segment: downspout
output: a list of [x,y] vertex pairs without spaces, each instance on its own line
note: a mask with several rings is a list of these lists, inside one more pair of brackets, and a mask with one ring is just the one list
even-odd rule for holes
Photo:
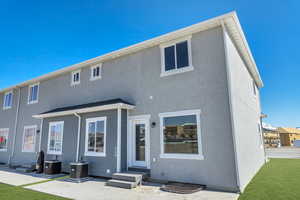
[[81,125],[81,116],[76,113],[73,114],[77,117],[78,117],[78,126],[77,141],[76,156],[76,162],[79,162],[79,155],[80,143],[80,139]]
[[227,34],[226,28],[224,24],[224,21],[221,22],[222,27],[223,37],[224,46],[225,56],[225,61],[227,78],[228,86],[229,107],[230,111],[230,116],[232,133],[233,145],[234,154],[235,158],[235,167],[237,179],[237,185],[239,192],[241,192],[241,188],[239,171],[238,160],[236,143],[235,126],[233,114],[233,108],[232,101],[233,97],[232,90],[232,81],[231,83],[232,78],[231,76],[229,63],[228,59],[229,55],[228,54],[228,50],[226,40],[226,32]]
[[41,118],[40,131],[40,136],[39,147],[39,151],[38,152],[42,151],[41,150],[42,134],[43,132],[43,118]]
[[121,170],[121,109],[119,106],[117,109],[117,172],[120,172]]
[[17,131],[18,119],[20,104],[21,93],[21,89],[18,87],[17,86],[18,92],[18,100],[16,114],[14,128],[14,134],[12,148],[12,152],[10,156],[9,155],[8,165],[12,164],[11,163],[11,159],[13,158],[15,151],[15,146]]

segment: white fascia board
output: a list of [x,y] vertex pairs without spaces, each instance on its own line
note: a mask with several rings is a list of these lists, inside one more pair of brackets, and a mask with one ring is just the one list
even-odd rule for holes
[[54,117],[70,115],[74,115],[74,113],[80,114],[85,113],[95,112],[99,111],[116,109],[120,108],[121,109],[125,109],[130,110],[135,108],[135,106],[122,103],[119,103],[115,104],[100,106],[91,107],[87,108],[77,109],[66,111],[56,112],[43,114],[35,115],[31,116],[34,118],[38,118],[38,119]]

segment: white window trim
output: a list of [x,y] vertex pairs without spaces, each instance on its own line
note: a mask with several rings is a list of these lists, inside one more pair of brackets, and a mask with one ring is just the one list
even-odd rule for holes
[[[192,35],[188,36],[175,40],[160,45],[161,53],[161,72],[160,76],[162,77],[172,75],[186,72],[191,71],[195,70],[194,69],[192,62],[192,54],[191,45],[191,41]],[[188,47],[188,54],[189,66],[177,69],[176,49],[175,47],[175,61],[176,69],[165,71],[165,53],[164,49],[167,47],[173,46],[179,43],[184,41],[187,41]]]
[[[11,91],[13,90],[9,91],[4,94],[3,101],[3,110],[11,109],[13,104],[13,91]],[[6,95],[9,95],[7,94],[12,94],[12,99],[11,106],[5,106],[6,99]]]
[[[73,71],[71,74],[71,86],[79,85],[81,81],[81,70],[75,70],[77,71]],[[75,73],[79,73],[79,81],[78,82],[74,82],[74,74],[77,74]]]
[[[90,80],[91,81],[93,81],[98,80],[102,78],[102,63],[99,64],[91,66],[90,71],[91,71]],[[93,74],[93,70],[96,68],[99,67],[99,76],[98,77],[94,77]]]
[[[62,155],[63,142],[64,126],[64,121],[58,121],[56,122],[50,122],[49,124],[48,139],[47,150],[47,154],[52,155]],[[61,151],[53,151],[49,150],[50,144],[50,140],[51,126],[55,126],[58,125],[62,125],[61,141],[62,144]]]
[[[31,126],[24,126],[22,141],[22,152],[25,153],[32,153],[36,152],[36,137],[37,125],[33,125]],[[34,147],[32,151],[30,151],[24,150],[24,142],[25,130],[27,129],[31,129],[29,128],[33,128],[35,129],[34,136]]]
[[0,149],[0,152],[7,152],[8,148],[8,142],[9,132],[9,128],[0,128],[0,131],[7,131],[7,139],[6,148],[4,149]]
[[[203,160],[204,158],[202,150],[201,130],[200,122],[200,118],[201,110],[183,110],[185,111],[168,112],[159,114],[160,120],[160,139],[161,151],[160,158],[179,159],[188,159]],[[198,149],[198,154],[194,154],[168,153],[164,153],[164,134],[163,119],[166,117],[170,117],[185,116],[187,115],[196,115],[197,125],[197,129]]]
[[[86,126],[85,143],[85,156],[93,156],[102,157],[106,157],[106,131],[107,131],[106,127],[107,117],[97,117],[95,118],[90,118],[86,119]],[[89,152],[88,149],[88,124],[93,122],[97,122],[98,121],[104,121],[104,143],[103,152]]]
[[[39,97],[40,85],[39,87],[40,83],[34,83],[36,84],[32,84],[28,86],[28,104],[33,104],[38,103]],[[30,88],[36,86],[37,85],[38,86],[37,95],[37,99],[33,101],[30,101]]]

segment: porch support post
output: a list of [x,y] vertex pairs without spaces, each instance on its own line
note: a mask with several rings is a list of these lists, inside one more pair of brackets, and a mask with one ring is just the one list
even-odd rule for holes
[[79,162],[79,154],[80,144],[80,140],[81,124],[81,116],[76,113],[73,114],[77,117],[78,117],[78,126],[77,139],[76,154],[76,162]]
[[117,112],[117,170],[115,171],[120,172],[121,170],[121,109],[122,108],[118,107]]

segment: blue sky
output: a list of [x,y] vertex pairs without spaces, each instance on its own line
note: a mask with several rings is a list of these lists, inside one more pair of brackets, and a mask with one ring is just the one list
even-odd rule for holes
[[288,0],[275,0],[269,1],[253,0],[249,1],[225,0],[221,1],[177,0],[125,1],[103,0],[74,0],[28,1],[2,0],[0,8],[0,71],[1,75],[0,89],[93,57],[187,26],[231,11],[236,10],[262,76],[265,86],[261,91],[261,97],[263,112],[269,116],[265,121],[276,126],[300,126],[299,102],[300,98],[299,86],[300,78],[300,58],[299,54],[300,40],[299,12],[300,2]]

